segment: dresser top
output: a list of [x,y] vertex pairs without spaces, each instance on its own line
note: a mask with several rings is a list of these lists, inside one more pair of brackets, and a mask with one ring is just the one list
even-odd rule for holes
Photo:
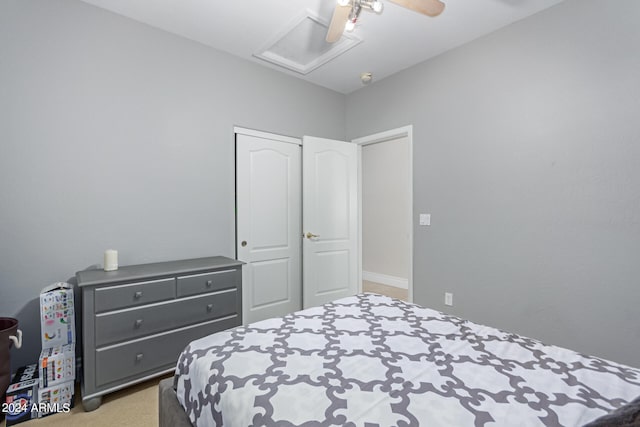
[[80,271],[76,273],[77,282],[79,287],[99,285],[109,283],[140,280],[164,276],[182,274],[195,273],[207,270],[225,268],[234,268],[240,266],[245,263],[237,260],[221,256],[162,262],[146,264],[122,266],[114,271],[105,271],[101,269],[87,270]]

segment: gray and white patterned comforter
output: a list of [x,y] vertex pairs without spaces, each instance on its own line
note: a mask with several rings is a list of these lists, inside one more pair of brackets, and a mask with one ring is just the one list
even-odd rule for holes
[[380,295],[365,294],[339,300],[322,306],[218,333],[190,343],[181,355],[176,369],[178,398],[192,422],[199,426],[260,426],[264,425],[347,426],[580,426],[640,396],[640,371],[635,369],[536,341]]

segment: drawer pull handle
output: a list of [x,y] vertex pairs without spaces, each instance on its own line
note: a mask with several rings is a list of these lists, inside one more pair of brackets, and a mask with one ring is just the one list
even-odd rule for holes
[[213,284],[212,280],[207,280],[206,285],[209,289]]
[[136,320],[134,325],[136,329],[137,329],[141,327],[143,322],[143,319],[138,319]]
[[138,291],[134,293],[134,297],[135,299],[139,299],[143,296],[143,292],[142,291]]
[[141,362],[143,358],[143,353],[138,353],[136,356],[136,362]]
[[213,308],[213,304],[208,304],[207,307],[207,312],[210,312],[208,313],[212,312]]

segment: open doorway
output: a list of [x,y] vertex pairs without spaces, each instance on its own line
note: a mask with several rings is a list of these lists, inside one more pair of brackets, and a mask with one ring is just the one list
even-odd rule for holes
[[412,172],[411,126],[402,128],[354,140],[361,145],[361,234],[361,264],[362,291],[373,292],[408,301],[412,300]]

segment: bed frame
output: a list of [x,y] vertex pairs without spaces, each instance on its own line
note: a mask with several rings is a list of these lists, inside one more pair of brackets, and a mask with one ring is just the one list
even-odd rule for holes
[[170,377],[159,382],[159,427],[193,427],[183,408],[179,403],[174,385],[175,377]]

